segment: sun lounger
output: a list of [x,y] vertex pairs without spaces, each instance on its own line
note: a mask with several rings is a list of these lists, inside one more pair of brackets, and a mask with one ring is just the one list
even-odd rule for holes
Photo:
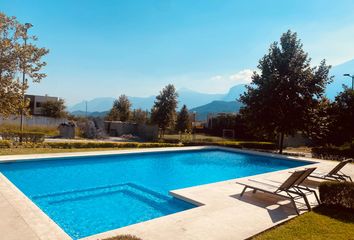
[[311,176],[311,174],[317,169],[315,168],[306,168],[306,172],[294,183],[294,187],[305,194],[310,193],[314,194],[315,197],[318,203],[319,204],[320,204],[320,200],[315,190],[311,189],[303,184],[303,183],[307,177]]
[[253,193],[259,191],[279,196],[280,197],[286,198],[290,200],[297,214],[299,215],[299,211],[294,200],[298,199],[303,198],[309,211],[311,207],[307,198],[306,194],[297,187],[314,171],[314,167],[313,169],[307,169],[293,172],[281,185],[277,185],[265,183],[260,181],[249,179],[245,181],[240,181],[236,183],[244,186],[241,196],[241,198],[247,189],[253,189]]
[[346,175],[340,171],[344,168],[345,164],[346,165],[352,161],[354,160],[352,159],[346,159],[337,164],[330,172],[326,173],[317,172],[317,171],[310,175],[310,177],[328,180],[343,181],[348,181],[352,182],[352,180],[350,176]]

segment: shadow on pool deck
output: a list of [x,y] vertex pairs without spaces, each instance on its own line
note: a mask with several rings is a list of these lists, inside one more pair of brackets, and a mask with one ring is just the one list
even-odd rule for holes
[[[293,207],[290,201],[284,198],[273,196],[270,194],[260,192],[254,193],[252,191],[248,191],[242,197],[238,194],[230,196],[231,197],[243,202],[247,203],[266,209],[273,223],[281,222],[287,219],[292,216],[296,215],[296,212]],[[306,205],[303,201],[296,200],[296,203],[300,212],[307,210]]]

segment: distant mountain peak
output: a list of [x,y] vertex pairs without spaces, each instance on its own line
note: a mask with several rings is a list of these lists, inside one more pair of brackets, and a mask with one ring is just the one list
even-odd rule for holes
[[[222,101],[235,101],[239,94],[243,92],[245,88],[245,84],[240,84],[233,87],[225,94],[218,94],[204,93],[192,90],[184,87],[178,90],[179,96],[179,102],[178,107],[182,107],[184,104],[190,109],[210,103],[217,100]],[[100,98],[95,98],[87,102],[88,112],[101,112],[110,110],[116,98],[110,97],[98,97]],[[132,109],[141,108],[144,110],[150,110],[154,103],[155,96],[143,97],[132,97],[128,96],[128,97],[132,104]],[[86,107],[86,101],[83,101],[68,108],[70,112],[81,111],[85,111]]]
[[176,91],[179,92],[194,92],[194,91],[188,88],[184,87],[181,88]]

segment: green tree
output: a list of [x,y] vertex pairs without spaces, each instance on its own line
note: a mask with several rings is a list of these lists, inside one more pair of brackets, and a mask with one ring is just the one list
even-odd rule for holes
[[281,35],[280,44],[275,42],[270,46],[269,51],[259,62],[258,68],[260,73],[254,72],[251,85],[247,86],[247,91],[241,96],[240,100],[245,105],[242,109],[242,114],[244,114],[255,131],[263,132],[269,136],[280,136],[280,140],[279,149],[282,154],[284,135],[294,135],[296,132],[306,130],[307,116],[318,100],[323,94],[326,86],[331,80],[329,73],[330,66],[326,65],[325,60],[322,61],[318,67],[311,67],[309,55],[304,52],[302,42],[297,38],[297,34],[289,31]]
[[173,126],[176,118],[176,110],[178,102],[177,100],[178,96],[174,86],[171,83],[164,88],[156,98],[154,105],[151,111],[151,118],[152,122],[157,124],[161,130],[160,135],[160,137],[163,137],[166,129]]
[[114,101],[112,108],[106,117],[107,120],[114,121],[122,121],[124,122],[129,120],[131,112],[130,113],[131,104],[127,96],[123,94],[118,99]]
[[176,125],[176,130],[183,132],[192,130],[191,129],[191,121],[188,109],[187,108],[184,104],[180,112],[178,113]]
[[330,128],[333,122],[332,113],[333,106],[328,98],[323,97],[314,104],[313,107],[309,108],[309,112],[307,115],[306,125],[306,129],[304,130],[304,134],[310,139],[311,139],[314,144],[319,145],[324,145],[328,143],[330,131]]
[[42,113],[44,116],[56,118],[64,118],[68,116],[68,113],[65,111],[66,107],[64,101],[65,100],[60,99],[57,101],[47,101],[42,103],[41,106]]
[[140,107],[139,109],[134,109],[131,115],[131,120],[136,123],[143,124],[145,124],[147,121],[148,115],[147,111],[143,111]]
[[48,53],[47,49],[38,47],[34,44],[38,37],[34,36],[28,35],[28,29],[33,25],[27,24],[22,24],[17,21],[15,17],[9,17],[0,12],[0,113],[4,118],[12,114],[19,114],[19,109],[23,109],[28,105],[28,101],[24,101],[24,94],[28,87],[27,79],[23,84],[18,77],[25,73],[27,78],[31,79],[34,82],[38,82],[46,76],[41,70],[46,64],[41,58]]
[[333,122],[332,122],[330,130],[331,130],[330,137],[332,143],[339,145],[344,143],[353,141],[354,137],[354,90],[346,87],[345,86],[344,90],[337,95],[333,104],[332,113]]
[[112,108],[107,114],[105,117],[105,120],[112,121],[119,121],[119,113],[116,107],[115,108],[115,103],[114,103]]

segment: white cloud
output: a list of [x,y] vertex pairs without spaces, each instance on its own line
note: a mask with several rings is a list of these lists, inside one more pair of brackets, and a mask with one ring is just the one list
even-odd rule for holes
[[176,85],[178,89],[181,88],[185,88],[200,92],[209,93],[227,93],[231,87],[240,84],[247,84],[251,82],[251,78],[253,74],[253,70],[249,69],[244,69],[238,72],[226,74],[220,74],[208,77],[195,75],[194,76],[188,75],[168,78]]
[[226,92],[232,87],[239,84],[247,84],[251,82],[253,73],[253,70],[249,69],[245,69],[233,74],[223,75],[217,75],[212,77],[207,81],[207,85],[209,89],[206,89],[209,93],[210,91],[223,93]]
[[253,71],[250,69],[246,69],[234,74],[229,76],[230,80],[234,81],[236,83],[250,83],[252,79]]
[[219,75],[211,77],[211,80],[215,81],[219,81],[223,79],[224,77],[222,75]]

